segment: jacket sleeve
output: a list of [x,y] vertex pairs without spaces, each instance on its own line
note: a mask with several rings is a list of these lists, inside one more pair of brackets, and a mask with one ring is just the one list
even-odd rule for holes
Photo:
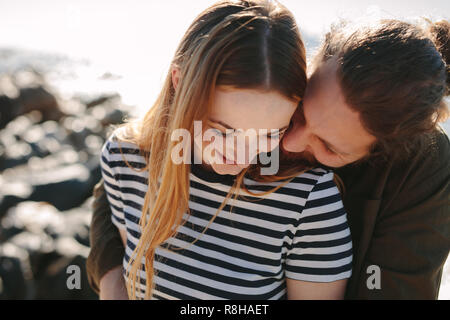
[[90,229],[90,243],[91,249],[86,264],[89,283],[94,291],[98,294],[100,279],[110,270],[122,264],[124,252],[124,247],[118,230],[111,220],[112,213],[109,204],[104,187],[103,178],[95,187],[93,192],[94,200],[92,207],[93,212]]
[[[450,157],[448,137],[441,138],[437,145],[437,155],[428,154],[424,157],[418,158],[410,165],[407,174],[403,175],[401,179],[393,179],[394,187],[386,186],[391,190],[397,188],[393,195],[381,209],[375,225],[370,245],[366,254],[362,268],[362,274],[354,298],[359,299],[438,299],[442,270],[450,249]],[[374,288],[369,285],[371,273],[365,271],[372,265],[378,266],[380,271],[379,288]]]

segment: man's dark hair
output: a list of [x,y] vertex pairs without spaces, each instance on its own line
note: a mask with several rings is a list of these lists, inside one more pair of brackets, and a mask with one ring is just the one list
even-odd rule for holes
[[373,154],[394,156],[408,155],[413,144],[425,134],[431,133],[438,128],[437,124],[448,118],[448,108],[444,99],[449,93],[450,24],[447,20],[435,23],[427,22],[427,28],[396,20],[383,20],[375,25],[360,27],[355,31],[348,32],[350,25],[343,23],[334,27],[327,35],[315,61],[316,65],[335,57],[339,63],[338,78],[346,101],[351,108],[360,113],[362,122],[366,130],[378,139],[372,148]]

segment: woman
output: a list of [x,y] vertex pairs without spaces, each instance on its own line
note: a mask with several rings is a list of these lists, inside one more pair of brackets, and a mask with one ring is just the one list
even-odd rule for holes
[[[222,1],[205,10],[193,23],[182,40],[158,100],[141,120],[132,121],[115,130],[102,149],[102,171],[106,190],[113,214],[113,221],[120,231],[126,248],[124,260],[125,277],[130,298],[181,299],[228,299],[343,298],[347,278],[351,275],[351,240],[345,212],[331,171],[321,168],[311,168],[311,163],[289,165],[280,158],[280,172],[272,176],[262,176],[262,163],[251,164],[250,157],[239,163],[224,149],[217,148],[199,164],[174,163],[173,154],[178,142],[171,139],[173,131],[184,129],[194,136],[194,121],[201,121],[204,130],[211,129],[217,133],[211,143],[188,141],[189,146],[202,149],[231,132],[252,129],[266,134],[268,149],[258,144],[257,154],[276,152],[280,137],[287,128],[306,87],[305,49],[293,16],[286,8],[273,1]],[[233,145],[231,155],[240,150]],[[248,149],[250,143],[244,143],[241,147]]]

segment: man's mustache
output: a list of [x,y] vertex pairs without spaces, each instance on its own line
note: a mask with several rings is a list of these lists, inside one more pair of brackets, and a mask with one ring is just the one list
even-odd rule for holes
[[301,164],[308,167],[315,167],[319,165],[319,163],[313,155],[309,152],[290,152],[286,150],[282,147],[282,143],[280,143],[280,148],[281,150],[280,155],[281,159],[281,163],[288,165],[291,164],[296,165]]

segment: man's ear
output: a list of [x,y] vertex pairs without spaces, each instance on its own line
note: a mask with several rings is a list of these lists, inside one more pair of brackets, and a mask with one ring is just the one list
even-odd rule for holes
[[175,90],[177,89],[180,78],[180,72],[179,68],[175,67],[172,67],[171,75],[172,77],[172,84]]

